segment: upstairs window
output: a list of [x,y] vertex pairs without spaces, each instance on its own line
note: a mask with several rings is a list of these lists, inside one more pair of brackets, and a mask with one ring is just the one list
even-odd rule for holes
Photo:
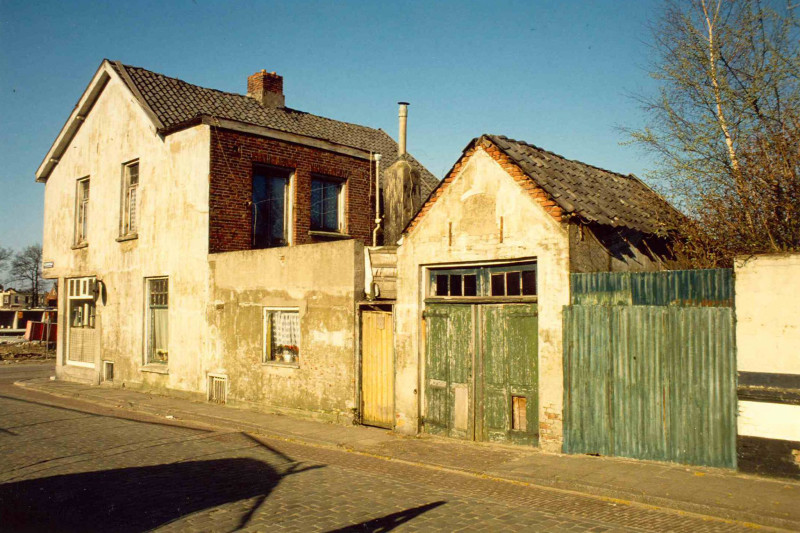
[[321,176],[313,176],[311,184],[311,213],[310,230],[315,231],[344,233],[344,182],[338,179]]
[[138,230],[137,223],[137,195],[139,179],[139,164],[137,160],[123,166],[123,178],[121,216],[121,236],[135,236]]
[[75,231],[75,245],[87,244],[88,222],[89,194],[90,188],[90,181],[88,177],[77,181],[76,208]]
[[292,174],[290,170],[273,167],[261,167],[254,169],[253,175],[252,194],[253,248],[259,249],[272,247],[285,246],[289,244],[290,227],[291,195],[291,181]]

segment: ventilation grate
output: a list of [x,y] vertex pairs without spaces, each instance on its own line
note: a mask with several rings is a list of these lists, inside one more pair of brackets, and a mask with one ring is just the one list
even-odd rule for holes
[[227,403],[227,383],[228,381],[227,376],[217,375],[208,375],[208,401],[212,403],[223,404]]

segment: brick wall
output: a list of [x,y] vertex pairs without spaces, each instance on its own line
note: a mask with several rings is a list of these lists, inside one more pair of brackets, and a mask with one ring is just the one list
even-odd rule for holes
[[265,164],[288,168],[294,170],[293,243],[297,245],[323,241],[309,235],[311,208],[310,193],[312,172],[347,179],[345,209],[347,234],[370,245],[374,214],[374,198],[370,181],[370,161],[305,146],[212,127],[211,136],[211,150],[209,234],[209,253],[252,249],[252,235],[252,178],[254,165]]

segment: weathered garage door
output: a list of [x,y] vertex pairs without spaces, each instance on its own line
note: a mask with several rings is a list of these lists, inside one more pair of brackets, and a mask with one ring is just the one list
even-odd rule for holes
[[362,390],[361,396],[362,406],[362,423],[387,428],[393,428],[394,376],[394,363],[392,313],[381,311],[362,311],[362,372],[361,376]]
[[538,383],[537,360],[538,326],[536,304],[429,304],[424,314],[426,321],[426,413],[424,419],[426,431],[463,439],[506,441],[533,444],[538,443]]

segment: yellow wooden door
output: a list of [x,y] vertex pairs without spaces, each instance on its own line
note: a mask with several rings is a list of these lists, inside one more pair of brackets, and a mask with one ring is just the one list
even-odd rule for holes
[[394,419],[394,361],[392,313],[380,311],[362,311],[362,366],[361,383],[362,423],[387,428],[392,428]]

